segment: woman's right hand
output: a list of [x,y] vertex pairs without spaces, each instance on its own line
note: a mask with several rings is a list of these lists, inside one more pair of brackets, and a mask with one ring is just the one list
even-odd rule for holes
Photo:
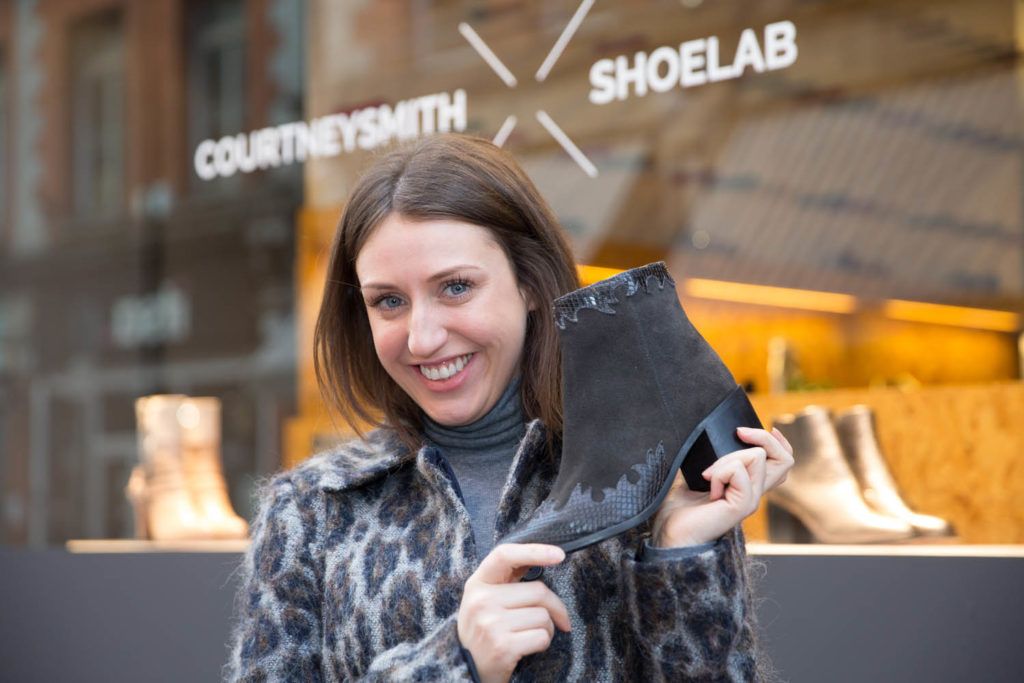
[[525,655],[547,650],[553,637],[555,624],[563,631],[570,632],[571,626],[565,605],[552,590],[541,581],[519,582],[531,567],[556,565],[564,560],[565,553],[556,546],[536,543],[526,544],[507,543],[496,546],[484,559],[466,582],[457,618],[458,635],[463,647],[471,653],[482,683],[507,682],[520,659]]

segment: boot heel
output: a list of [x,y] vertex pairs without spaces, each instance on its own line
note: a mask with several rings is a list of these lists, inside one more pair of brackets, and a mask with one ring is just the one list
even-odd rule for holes
[[770,543],[814,543],[814,538],[808,528],[795,516],[780,506],[766,501],[768,521],[768,532]]
[[702,472],[716,462],[718,458],[735,451],[751,447],[736,436],[736,428],[742,426],[754,428],[763,428],[759,419],[742,387],[736,386],[729,394],[697,427],[698,435],[686,455],[680,468],[690,489],[696,491],[710,491],[710,483],[702,477]]

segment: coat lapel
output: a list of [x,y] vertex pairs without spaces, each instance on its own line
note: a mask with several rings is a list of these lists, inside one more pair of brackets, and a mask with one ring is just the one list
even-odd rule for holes
[[[440,456],[436,448],[425,444],[416,451],[408,449],[390,429],[377,429],[367,434],[364,440],[351,440],[332,450],[313,457],[320,460],[319,485],[323,490],[337,492],[360,487],[414,462],[419,474],[446,493],[463,509],[439,462]],[[515,525],[530,514],[547,496],[558,470],[560,453],[556,451],[554,459],[546,456],[545,449],[547,429],[540,419],[534,419],[527,423],[524,435],[516,449],[506,480],[499,498],[496,514],[495,543]]]
[[554,460],[548,458],[545,452],[547,433],[546,426],[537,418],[527,424],[526,432],[515,453],[509,473],[499,499],[496,515],[495,544],[513,527],[520,521],[532,513],[549,492],[558,468],[558,457],[561,453],[556,453]]

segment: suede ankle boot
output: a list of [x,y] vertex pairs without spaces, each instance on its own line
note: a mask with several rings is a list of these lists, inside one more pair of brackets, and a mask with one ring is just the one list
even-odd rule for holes
[[746,395],[720,359],[686,317],[663,261],[626,271],[555,299],[554,312],[562,350],[563,429],[560,468],[548,496],[529,517],[514,528],[499,543],[551,543],[570,553],[632,529],[649,519],[658,509],[680,468],[690,489],[706,491],[711,487],[700,473],[724,454],[749,447],[736,437],[737,426],[761,427]]

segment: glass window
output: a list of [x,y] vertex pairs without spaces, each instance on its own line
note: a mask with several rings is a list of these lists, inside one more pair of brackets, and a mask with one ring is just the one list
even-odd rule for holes
[[[242,133],[245,123],[245,59],[243,3],[239,0],[217,0],[210,2],[193,2],[188,5],[186,45],[187,73],[187,101],[189,149],[194,150],[204,140],[218,140],[224,136]],[[204,182],[190,169],[190,181],[196,190],[215,191],[237,186],[239,175]]]
[[0,236],[5,232],[3,228],[10,217],[8,210],[8,175],[7,171],[8,161],[8,129],[9,121],[8,112],[9,108],[7,90],[7,67],[5,57],[5,46],[0,42]]
[[122,208],[124,200],[124,49],[121,13],[110,12],[87,19],[73,27],[70,46],[71,66],[71,104],[73,205],[76,211],[85,216],[100,216],[113,214]]
[[[525,2],[486,0],[409,4],[413,21],[379,2],[355,8],[322,0],[313,4],[325,20],[311,23],[310,119],[430,99],[462,92],[461,131],[493,140],[518,158],[570,235],[584,281],[664,259],[690,318],[752,395],[765,422],[815,403],[841,410],[859,402],[872,405],[893,467],[924,510],[951,519],[966,542],[1019,542],[1023,526],[1005,523],[1016,511],[990,503],[1002,493],[974,491],[953,473],[971,469],[974,447],[947,448],[947,443],[993,443],[985,458],[1009,468],[1019,455],[1022,432],[1001,416],[1024,399],[1018,343],[1024,307],[1021,4],[1009,0],[747,3],[737,1]],[[393,133],[382,125],[335,155],[314,158],[306,175],[307,204],[338,210],[307,231],[325,251],[352,186]],[[308,286],[298,307],[315,309],[317,289]],[[300,349],[303,377],[312,377],[309,345]],[[948,469],[925,484],[940,451]],[[434,122],[424,115],[417,136],[432,131]],[[765,538],[764,522],[755,522],[750,538]],[[305,409],[303,418],[315,425],[316,411]]]

